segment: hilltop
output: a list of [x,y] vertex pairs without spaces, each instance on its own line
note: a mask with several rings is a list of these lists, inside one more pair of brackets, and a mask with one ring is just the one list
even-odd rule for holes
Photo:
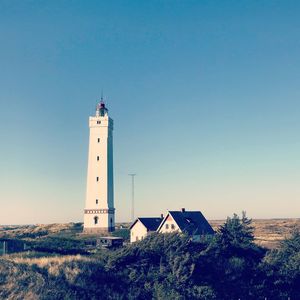
[[[56,223],[54,224],[19,225],[5,225],[0,226],[0,238],[17,238],[31,241],[37,239],[41,240],[45,238],[59,238],[79,240],[84,240],[95,236],[82,234],[83,224],[81,223]],[[283,239],[289,237],[295,229],[300,229],[300,219],[254,219],[252,223],[254,230],[255,242],[259,245],[269,248],[276,248]],[[131,223],[120,223],[116,225],[117,230],[112,234],[116,236],[119,235],[126,239],[128,236],[128,229]],[[215,230],[226,221],[224,220],[210,220],[209,222]]]
[[[254,229],[255,242],[259,245],[270,249],[278,247],[280,242],[286,238],[289,238],[294,230],[300,229],[300,218],[294,219],[285,218],[283,219],[253,219],[252,222]],[[215,230],[226,221],[224,220],[211,220],[209,222]]]

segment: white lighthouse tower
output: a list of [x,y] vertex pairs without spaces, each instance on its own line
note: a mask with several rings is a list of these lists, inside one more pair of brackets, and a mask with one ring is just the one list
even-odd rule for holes
[[106,108],[102,98],[101,101],[96,107],[96,115],[89,117],[89,126],[90,130],[89,141],[88,167],[87,178],[87,183],[86,200],[84,212],[84,233],[102,233],[114,231],[115,227],[114,189],[113,174],[113,121],[108,115],[108,109]]

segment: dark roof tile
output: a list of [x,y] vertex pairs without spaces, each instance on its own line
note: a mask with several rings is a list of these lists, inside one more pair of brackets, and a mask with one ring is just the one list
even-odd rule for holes
[[156,231],[160,224],[163,219],[162,218],[148,217],[137,218],[140,220],[149,231]]
[[160,224],[163,219],[164,218],[137,218],[131,225],[129,229],[130,229],[139,221],[146,227],[148,231],[156,231],[156,230]]
[[214,234],[214,231],[211,226],[200,211],[184,211],[186,212],[178,211],[169,211],[169,212],[182,231],[184,231],[188,233],[189,234],[197,235],[208,234]]

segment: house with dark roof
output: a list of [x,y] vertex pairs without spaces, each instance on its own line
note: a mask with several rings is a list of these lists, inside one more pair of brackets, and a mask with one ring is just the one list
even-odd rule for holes
[[135,242],[144,239],[148,234],[152,232],[165,233],[177,232],[181,233],[185,233],[189,235],[193,241],[200,241],[201,237],[205,235],[213,235],[214,231],[211,226],[203,215],[200,211],[186,211],[183,207],[181,211],[168,211],[166,216],[161,215],[161,218],[146,218],[137,218],[133,223],[130,228],[130,243]]
[[200,211],[187,211],[183,208],[181,211],[169,211],[157,229],[157,232],[162,233],[178,232],[185,233],[191,236],[193,241],[199,241],[202,235],[211,235],[215,233],[211,226],[203,215]]
[[159,218],[155,217],[147,217],[137,218],[130,227],[130,243],[135,242],[144,239],[149,233],[154,232],[155,232],[161,223],[163,219],[163,215]]

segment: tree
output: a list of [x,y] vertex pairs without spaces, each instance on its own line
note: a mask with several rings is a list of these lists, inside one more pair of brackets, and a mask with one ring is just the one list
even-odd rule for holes
[[258,266],[266,252],[254,243],[253,227],[250,219],[247,218],[244,211],[241,218],[235,213],[232,218],[228,217],[226,221],[218,230],[214,238],[206,250],[202,251],[195,265],[195,284],[200,285],[211,285],[218,299],[257,299],[256,285],[260,282],[257,276]]
[[261,268],[265,271],[264,289],[272,299],[281,299],[290,297],[292,299],[300,299],[300,232],[297,230],[292,233],[291,237],[284,240],[281,244],[279,249],[275,249],[269,252],[265,258]]
[[241,220],[238,215],[234,214],[232,218],[228,217],[225,223],[219,228],[217,236],[219,243],[223,246],[223,250],[236,247],[239,248],[248,248],[254,246],[254,227],[250,224],[252,224],[252,220],[247,218],[245,213],[243,210]]

